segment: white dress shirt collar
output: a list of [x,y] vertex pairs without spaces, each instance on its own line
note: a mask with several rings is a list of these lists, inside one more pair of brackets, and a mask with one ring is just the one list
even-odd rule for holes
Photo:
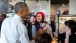
[[21,20],[23,20],[19,15],[15,14],[14,17],[19,20],[23,23],[23,21]]

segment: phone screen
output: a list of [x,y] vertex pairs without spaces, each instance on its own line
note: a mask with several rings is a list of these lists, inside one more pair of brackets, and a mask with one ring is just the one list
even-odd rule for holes
[[46,27],[46,24],[41,23],[43,24],[39,25],[43,28]]

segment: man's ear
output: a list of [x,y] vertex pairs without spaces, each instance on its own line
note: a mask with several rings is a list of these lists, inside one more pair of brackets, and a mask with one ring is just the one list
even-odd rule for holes
[[20,10],[19,12],[22,16],[22,12],[24,11]]
[[20,11],[19,10],[18,15],[22,17],[22,11]]

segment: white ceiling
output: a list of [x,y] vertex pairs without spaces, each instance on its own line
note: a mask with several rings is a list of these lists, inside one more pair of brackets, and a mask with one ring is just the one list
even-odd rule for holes
[[[39,1],[48,1],[46,0],[37,0]],[[37,1],[35,0],[30,0],[31,1]],[[28,0],[26,0],[26,1],[30,1]]]
[[[26,0],[25,2],[26,4],[27,2],[28,6],[34,6],[39,5],[39,7],[42,3],[44,5],[49,3],[46,2],[48,1],[40,1],[37,3],[36,1],[32,0]],[[12,2],[9,2],[9,4],[14,5],[18,2],[24,2],[23,0],[12,0]],[[50,2],[50,1],[49,0],[49,2]],[[40,5],[40,3],[41,3],[41,4]]]
[[[11,0],[14,1],[25,1],[23,0]],[[35,0],[24,0],[27,1],[37,1]],[[37,0],[40,1],[48,1],[46,0]],[[50,1],[51,0],[49,0],[49,1]]]

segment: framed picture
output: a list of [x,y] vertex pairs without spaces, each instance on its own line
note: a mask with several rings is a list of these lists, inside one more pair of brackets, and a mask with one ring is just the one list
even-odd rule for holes
[[9,1],[10,0],[0,0],[0,14],[7,14],[9,12],[8,8],[10,7],[8,5]]

